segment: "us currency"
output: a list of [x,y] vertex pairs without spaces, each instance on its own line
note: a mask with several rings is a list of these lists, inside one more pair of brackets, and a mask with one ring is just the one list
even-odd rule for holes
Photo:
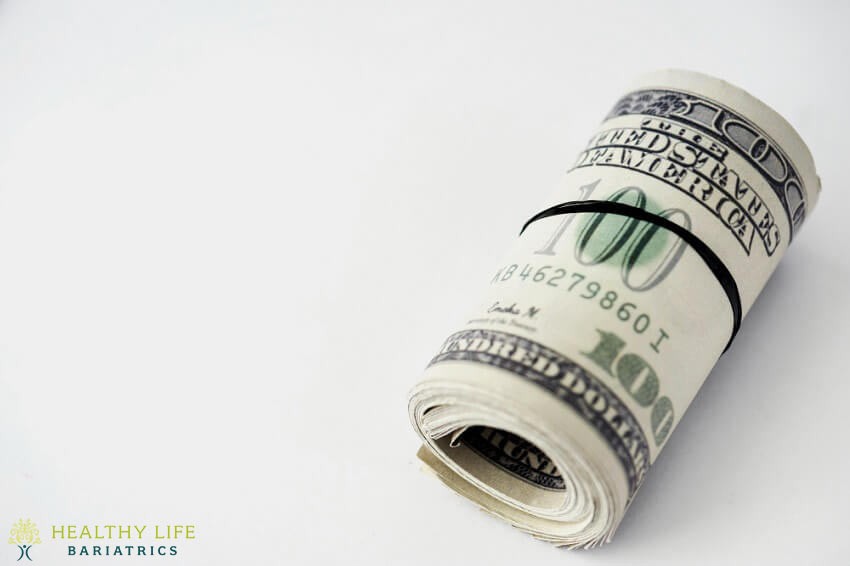
[[[542,211],[565,202],[590,203],[591,208],[540,218],[529,224],[499,265],[463,323],[441,344],[409,398],[410,419],[423,444],[418,456],[445,484],[493,514],[540,539],[571,548],[591,548],[610,541],[649,470],[701,386],[817,201],[820,185],[810,153],[797,133],[782,117],[751,95],[721,80],[691,72],[669,70],[642,76],[619,100],[580,153]],[[603,203],[619,203],[625,212],[614,213]]]

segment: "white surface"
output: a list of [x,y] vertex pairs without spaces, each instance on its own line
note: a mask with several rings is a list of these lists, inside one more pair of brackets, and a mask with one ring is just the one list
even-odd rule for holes
[[[847,564],[850,559],[850,460],[847,451],[850,196],[848,192],[848,9],[846,3],[574,3],[482,3],[48,2],[5,0],[0,9],[0,536],[20,516],[33,518],[46,532],[52,523],[194,522],[199,535],[167,563],[512,564]],[[719,75],[765,100],[792,122],[812,149],[824,187],[821,202],[654,467],[613,544],[594,552],[565,554],[484,515],[418,470],[405,395],[432,354],[466,310],[523,222],[544,199],[633,74],[670,65]],[[43,563],[65,563],[57,542],[41,545]],[[0,564],[14,562],[13,546],[1,545]]]

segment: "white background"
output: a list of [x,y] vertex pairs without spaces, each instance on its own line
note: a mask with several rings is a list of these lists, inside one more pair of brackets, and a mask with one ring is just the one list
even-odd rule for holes
[[[266,564],[847,564],[850,559],[850,460],[848,456],[850,233],[847,3],[836,2],[696,3],[292,2],[51,2],[2,0],[0,4],[0,564],[12,563],[18,552],[4,540],[13,521],[30,516],[43,530],[36,561],[60,565],[65,546],[49,539],[50,524],[195,523],[199,538],[181,544],[178,558],[89,561],[93,563]],[[419,471],[405,397],[429,358],[467,310],[525,219],[535,212],[633,75],[671,65],[720,75],[768,102],[793,123],[810,146],[824,186],[821,201],[658,460],[613,544],[588,554],[558,551],[490,518]]]

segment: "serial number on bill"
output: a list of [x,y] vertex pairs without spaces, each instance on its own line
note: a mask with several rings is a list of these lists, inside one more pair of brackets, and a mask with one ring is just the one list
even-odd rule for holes
[[494,285],[517,280],[564,291],[576,297],[594,303],[602,310],[607,311],[637,335],[649,337],[649,346],[658,353],[661,344],[671,336],[662,328],[652,328],[652,320],[649,314],[642,311],[637,303],[625,300],[616,290],[606,288],[599,282],[589,278],[585,274],[550,265],[514,264],[501,267],[490,281]]

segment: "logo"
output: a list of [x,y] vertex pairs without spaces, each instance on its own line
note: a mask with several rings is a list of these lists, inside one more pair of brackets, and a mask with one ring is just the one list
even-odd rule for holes
[[8,543],[18,547],[20,554],[17,560],[19,561],[25,558],[31,562],[30,550],[34,544],[42,544],[39,535],[39,531],[35,523],[29,519],[19,519],[17,523],[13,524],[10,533]]
[[[53,524],[46,527],[45,535],[47,547],[39,551],[39,557],[44,550],[49,554],[63,551],[54,545],[64,546],[64,553],[67,558],[96,556],[101,557],[128,557],[145,556],[161,558],[177,556],[184,542],[196,540],[196,526],[191,523],[150,523],[152,524],[103,522],[90,524]],[[33,546],[42,544],[41,533],[34,520],[21,518],[13,524],[9,534],[8,543],[17,546],[17,561],[33,561],[36,554],[33,550]]]

